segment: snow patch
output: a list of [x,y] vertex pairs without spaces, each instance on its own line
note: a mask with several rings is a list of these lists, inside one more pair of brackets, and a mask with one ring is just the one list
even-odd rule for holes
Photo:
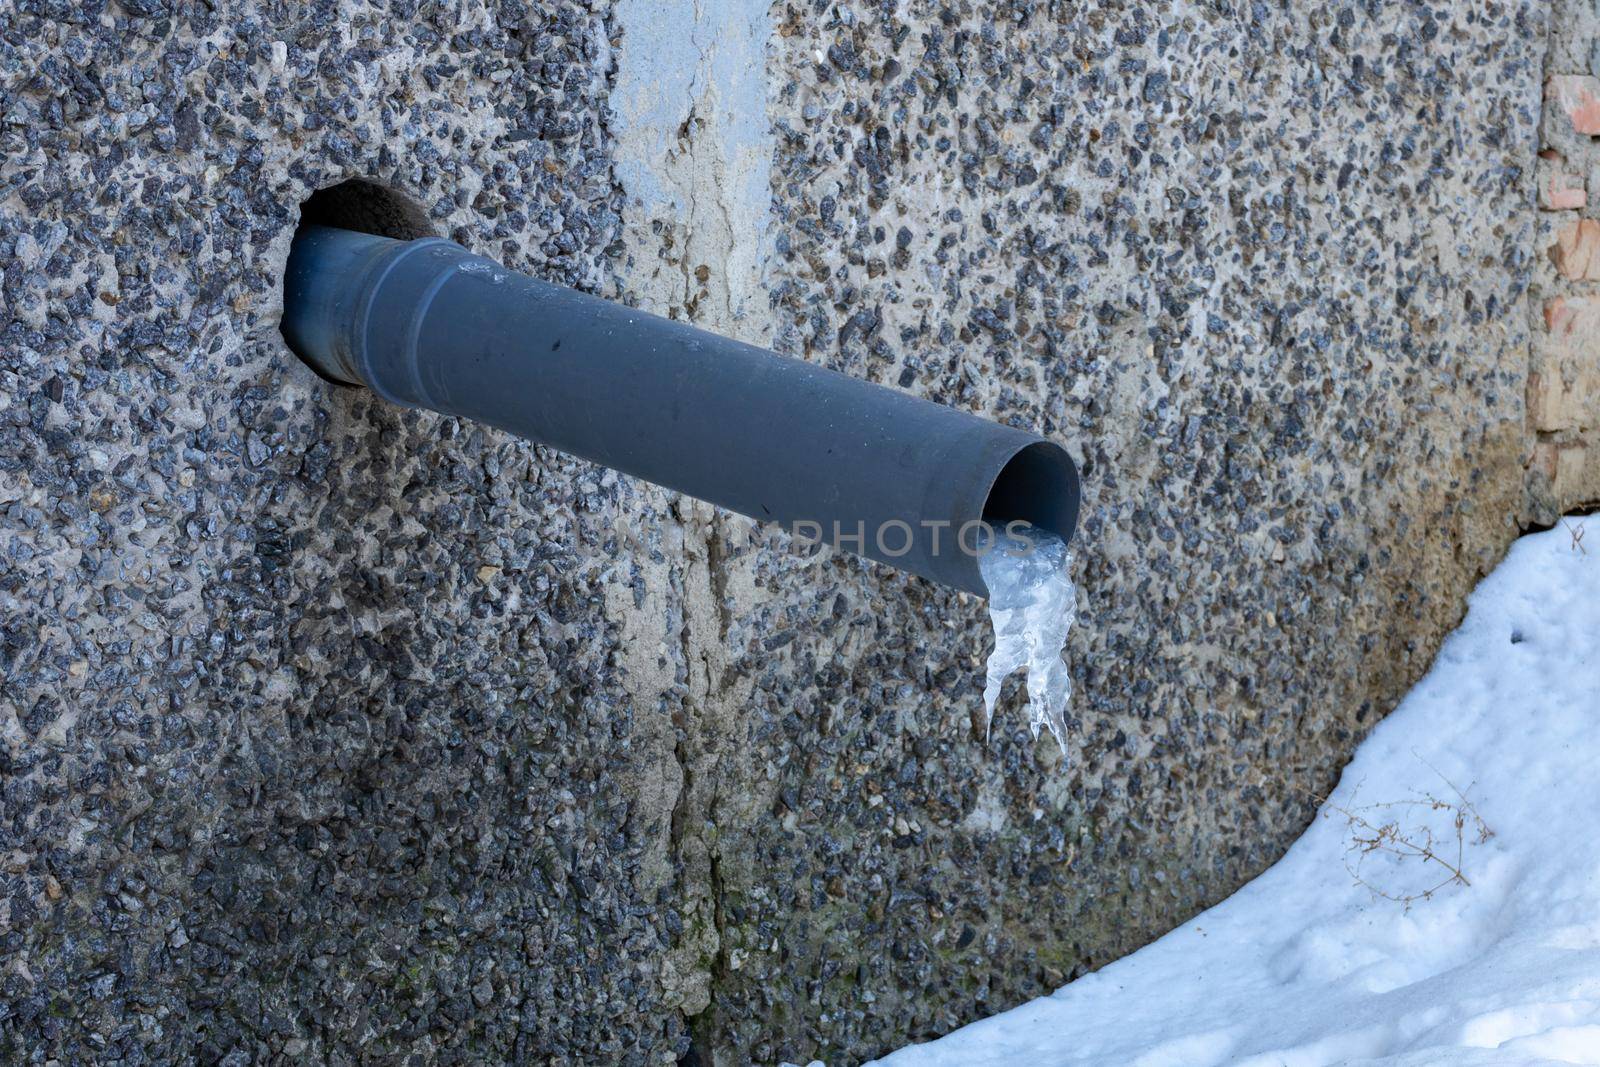
[[[1302,1067],[1600,1063],[1600,835],[1594,831],[1594,803],[1600,796],[1600,558],[1584,552],[1566,528],[1524,537],[1472,595],[1467,617],[1423,680],[1361,746],[1317,820],[1279,863],[1227,900],[1145,948],[1046,997],[880,1061],[890,1067],[977,1067],[984,1064]],[[1348,816],[1388,803],[1397,826],[1431,839],[1464,876],[1455,880],[1441,863],[1379,848],[1376,866],[1351,874],[1352,849],[1363,833]],[[1467,821],[1457,849],[1452,822],[1418,797],[1456,805],[1462,795],[1494,835],[1480,839]]]

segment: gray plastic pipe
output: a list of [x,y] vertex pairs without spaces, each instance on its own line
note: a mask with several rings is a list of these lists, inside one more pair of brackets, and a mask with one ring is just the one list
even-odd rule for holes
[[292,350],[330,379],[366,386],[390,402],[471,418],[632,475],[968,592],[987,595],[974,552],[997,525],[1022,520],[1071,540],[1079,506],[1079,474],[1064,448],[1042,437],[523,275],[441,239],[402,241],[309,224],[295,238],[286,274],[283,332]]

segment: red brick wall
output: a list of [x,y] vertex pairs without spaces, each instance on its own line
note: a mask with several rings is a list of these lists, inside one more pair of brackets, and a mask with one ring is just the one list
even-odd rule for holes
[[[1600,217],[1600,206],[1588,193],[1600,173],[1600,78],[1591,73],[1555,73],[1546,80],[1537,175],[1538,205],[1542,214],[1541,241],[1545,254],[1535,266],[1535,321],[1527,397],[1527,416],[1532,440],[1528,481],[1530,518],[1545,522],[1573,507],[1600,502]],[[1586,19],[1557,20],[1550,64],[1557,69],[1590,56],[1591,67],[1600,59],[1599,45]]]

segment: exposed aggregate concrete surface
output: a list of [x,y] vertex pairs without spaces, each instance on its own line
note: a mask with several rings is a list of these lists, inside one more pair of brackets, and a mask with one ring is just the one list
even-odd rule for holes
[[[1405,692],[1517,529],[1532,438],[1524,423],[1535,180],[1547,13],[1534,3],[1325,4],[951,2],[737,6],[734,44],[715,33],[717,4],[483,1],[358,3],[0,0],[0,1059],[30,1063],[854,1061],[1004,1008],[1136,947],[1262,870],[1297,833],[1357,740]],[[352,177],[375,181],[401,199],[325,202],[338,222],[449,236],[507,264],[1055,436],[1079,457],[1085,479],[1070,751],[1027,738],[1018,690],[1007,690],[991,741],[977,727],[987,634],[979,602],[847,557],[805,562],[734,517],[469,423],[398,409],[315,378],[280,343],[281,271],[302,202]],[[638,29],[659,6],[663,34],[692,29],[694,76],[651,80]]]

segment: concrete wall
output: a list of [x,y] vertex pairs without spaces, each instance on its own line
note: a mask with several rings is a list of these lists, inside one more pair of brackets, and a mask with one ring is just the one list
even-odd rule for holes
[[[1529,374],[1551,365],[1531,284],[1556,214],[1535,210],[1548,12],[1533,3],[1328,5],[972,2],[808,5],[637,0],[356,3],[7,0],[0,47],[0,1050],[18,1062],[610,1062],[856,1060],[1006,1007],[1125,953],[1227,893],[1282,852],[1358,740],[1416,677],[1521,522],[1551,513],[1538,474],[1589,425],[1528,425]],[[389,190],[391,213],[532,272],[1053,435],[1074,451],[1086,476],[1071,752],[1029,740],[1011,689],[989,742],[976,726],[987,625],[979,602],[846,558],[809,564],[759,542],[743,520],[473,425],[393,408],[317,380],[278,339],[281,272],[301,204],[315,191],[357,177]]]

